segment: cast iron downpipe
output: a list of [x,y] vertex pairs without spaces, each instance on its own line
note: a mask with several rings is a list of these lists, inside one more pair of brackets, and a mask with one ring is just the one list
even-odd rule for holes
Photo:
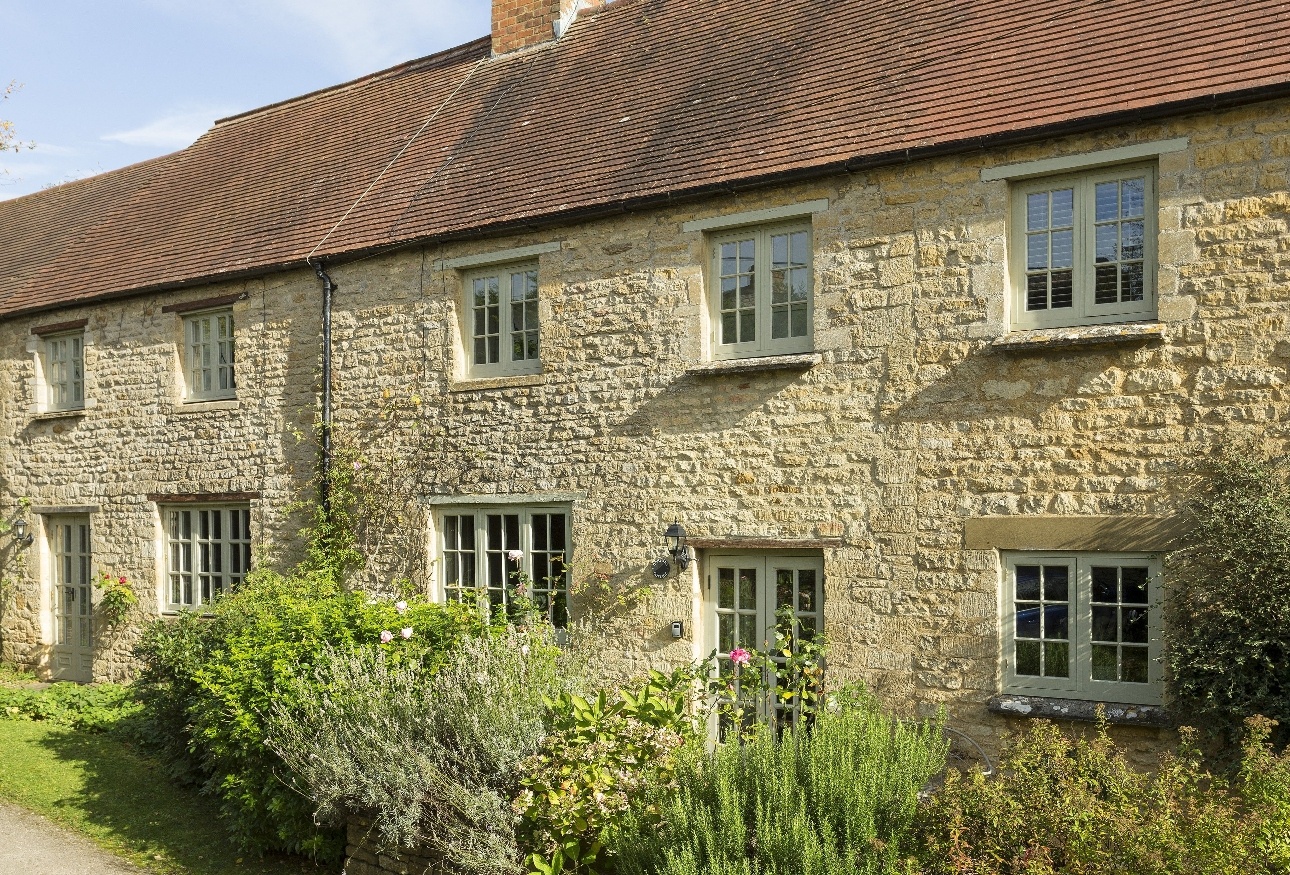
[[323,282],[322,337],[322,405],[320,429],[321,451],[321,469],[320,498],[324,520],[330,520],[331,503],[330,486],[330,477],[332,462],[331,433],[332,421],[332,382],[331,378],[332,356],[331,328],[332,314],[332,295],[335,285],[320,261],[312,265],[317,275]]

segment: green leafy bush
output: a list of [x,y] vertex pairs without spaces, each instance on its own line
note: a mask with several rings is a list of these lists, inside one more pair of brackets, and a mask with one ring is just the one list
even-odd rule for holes
[[346,590],[331,574],[302,572],[288,577],[264,570],[253,573],[239,590],[212,605],[209,619],[190,616],[155,622],[145,634],[137,652],[145,666],[137,683],[146,711],[136,734],[173,757],[175,774],[198,779],[204,791],[216,796],[236,842],[248,850],[278,849],[332,858],[344,848],[338,831],[314,824],[312,804],[290,788],[284,764],[265,743],[265,722],[272,707],[301,692],[297,677],[332,649],[363,645],[384,648],[388,662],[431,668],[443,662],[462,635],[477,633],[480,623],[473,613],[460,607],[370,600],[366,595]]
[[121,721],[138,713],[142,707],[135,697],[131,687],[107,683],[92,685],[82,685],[71,683],[59,683],[43,689],[0,687],[0,716],[16,719],[44,720],[88,732],[105,732],[113,728]]
[[[636,690],[620,691],[612,696],[603,691],[589,700],[575,694],[565,694],[549,703],[552,727],[538,754],[523,763],[522,789],[513,806],[521,816],[520,832],[524,846],[530,850],[529,862],[536,875],[596,875],[607,870],[601,852],[612,839],[623,818],[646,787],[652,785],[657,793],[673,789],[675,754],[686,740],[697,738],[696,727],[687,709],[687,690],[693,686],[694,673],[683,668],[668,676],[654,670]],[[636,814],[644,823],[657,819],[658,805],[647,802]]]
[[1192,526],[1187,548],[1170,556],[1171,594],[1166,603],[1166,658],[1171,675],[1170,688],[1178,709],[1192,719],[1202,715],[1229,729],[1239,730],[1242,719],[1258,714],[1280,721],[1284,741],[1290,728],[1290,460],[1262,461],[1232,454],[1206,461],[1191,484],[1187,508]]
[[822,709],[811,722],[777,732],[763,724],[710,754],[694,746],[681,749],[674,790],[658,795],[662,823],[629,811],[614,846],[620,875],[848,875],[897,871],[909,849],[905,838],[915,815],[920,789],[945,766],[946,744],[936,723],[910,725],[883,715],[872,701],[854,692],[836,696],[834,710]]
[[1091,739],[1073,739],[1051,724],[1039,721],[1006,750],[996,777],[950,772],[944,785],[920,813],[916,836],[924,874],[932,875],[1052,875],[1058,873],[1160,875],[1284,875],[1290,871],[1290,751],[1277,758],[1266,745],[1269,722],[1253,720],[1244,745],[1244,779],[1234,788],[1206,771],[1191,748],[1163,758],[1158,770],[1148,773],[1134,770],[1107,736],[1104,725]]
[[454,873],[520,873],[524,856],[516,836],[518,817],[509,804],[520,784],[523,763],[538,750],[546,733],[546,699],[570,691],[577,675],[567,656],[554,646],[551,627],[540,625],[525,629],[508,628],[465,639],[434,673],[413,662],[398,663],[371,648],[329,649],[310,671],[299,675],[289,694],[272,707],[268,741],[295,773],[300,791],[312,801],[320,820],[333,821],[346,810],[369,816],[377,843],[389,847],[422,845],[446,861]]

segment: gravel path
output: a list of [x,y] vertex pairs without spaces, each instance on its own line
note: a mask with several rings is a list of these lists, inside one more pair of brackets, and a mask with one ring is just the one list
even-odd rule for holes
[[71,833],[40,816],[8,804],[0,803],[0,875],[139,875],[140,870],[101,849],[85,838]]

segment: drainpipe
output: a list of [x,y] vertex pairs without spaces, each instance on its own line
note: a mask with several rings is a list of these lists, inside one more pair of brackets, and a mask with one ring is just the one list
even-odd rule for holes
[[323,262],[312,264],[316,274],[323,283],[322,338],[322,407],[320,428],[321,432],[321,473],[320,496],[324,519],[331,519],[330,477],[332,462],[331,432],[332,428],[332,382],[331,378],[332,356],[331,328],[332,316],[332,294],[335,286],[331,278],[324,269]]

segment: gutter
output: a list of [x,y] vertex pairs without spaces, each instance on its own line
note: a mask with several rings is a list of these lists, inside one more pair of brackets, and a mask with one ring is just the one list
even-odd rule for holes
[[[1290,96],[1290,81],[1230,92],[1210,94],[1141,108],[1072,119],[1041,126],[832,161],[826,163],[597,204],[525,218],[512,219],[368,246],[330,255],[333,266],[410,247],[540,230],[647,209],[679,204],[773,186],[912,163],[918,160],[1036,142],[1057,137],[1168,117],[1223,109]],[[158,283],[71,300],[19,308],[0,313],[0,320],[21,315],[67,308],[83,304],[219,282],[250,278],[300,267],[298,258],[239,270]],[[307,266],[318,268],[306,259]]]
[[322,333],[322,403],[320,429],[321,455],[320,464],[320,499],[324,520],[331,521],[331,487],[330,480],[332,465],[332,298],[335,285],[320,259],[315,265],[306,260],[323,284]]

